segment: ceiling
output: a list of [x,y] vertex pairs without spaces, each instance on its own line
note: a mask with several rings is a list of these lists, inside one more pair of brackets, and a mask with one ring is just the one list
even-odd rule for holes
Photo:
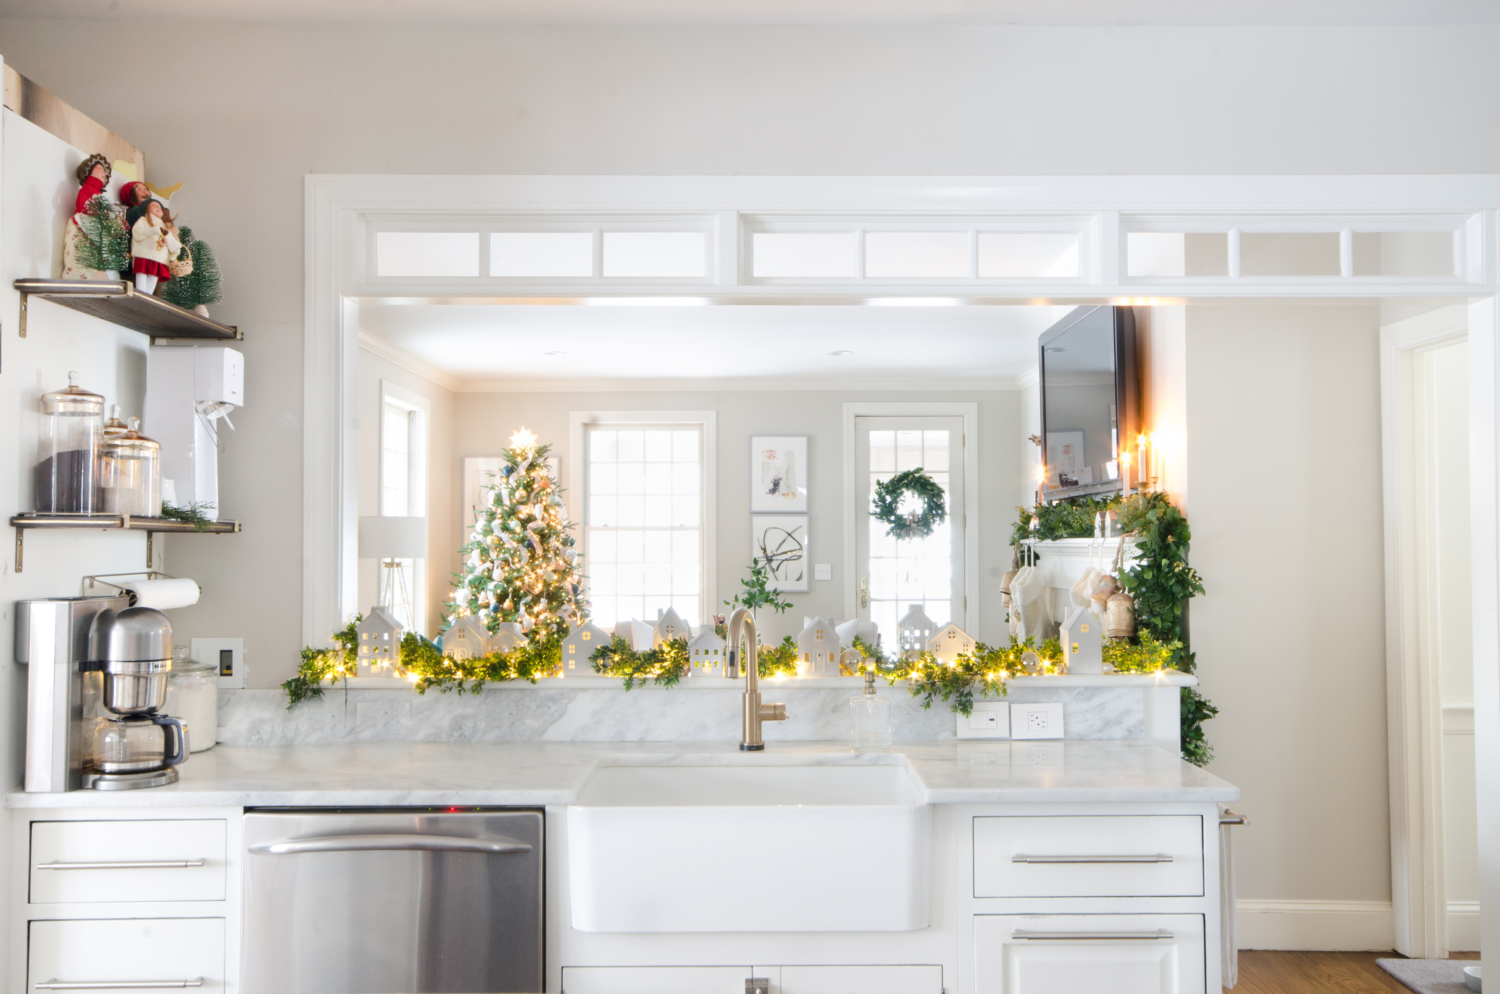
[[0,0],[0,16],[75,19],[169,18],[177,20],[480,22],[509,23],[652,24],[896,24],[1153,25],[1391,25],[1500,23],[1500,0]]
[[1007,386],[1036,365],[1037,336],[1071,307],[994,305],[927,307],[809,305],[633,306],[532,306],[469,304],[365,304],[360,307],[360,335],[366,346],[398,362],[415,359],[415,367],[459,389],[566,389],[571,385],[668,388],[705,380],[720,388],[823,388],[833,384],[879,387]]

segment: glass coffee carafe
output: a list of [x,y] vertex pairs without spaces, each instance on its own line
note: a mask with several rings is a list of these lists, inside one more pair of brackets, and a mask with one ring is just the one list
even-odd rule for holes
[[91,766],[97,773],[112,774],[142,773],[166,769],[185,761],[189,750],[186,730],[179,719],[161,714],[121,716],[99,719],[95,725],[91,753]]

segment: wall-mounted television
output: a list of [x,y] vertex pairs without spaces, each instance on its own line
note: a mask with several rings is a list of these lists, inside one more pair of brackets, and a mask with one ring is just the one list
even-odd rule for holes
[[1132,446],[1140,427],[1140,390],[1136,359],[1135,319],[1131,307],[1103,306],[1078,307],[1044,332],[1039,338],[1039,373],[1042,415],[1042,455],[1045,471],[1041,490],[1044,500],[1119,492],[1123,486],[1119,454]]

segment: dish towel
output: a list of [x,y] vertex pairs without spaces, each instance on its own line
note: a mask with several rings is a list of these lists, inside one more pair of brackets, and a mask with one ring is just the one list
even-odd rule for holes
[[[1225,989],[1236,986],[1238,974],[1237,953],[1237,905],[1235,881],[1235,862],[1233,842],[1235,824],[1221,821],[1220,826],[1221,951],[1222,984]],[[1221,809],[1221,814],[1228,809]]]

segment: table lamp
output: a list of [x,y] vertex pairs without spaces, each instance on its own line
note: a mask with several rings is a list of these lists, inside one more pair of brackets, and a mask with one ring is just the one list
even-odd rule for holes
[[[418,516],[361,516],[359,520],[358,553],[360,558],[381,560],[382,565],[379,584],[379,605],[394,617],[398,589],[404,603],[410,604],[411,600],[402,560],[426,558],[427,549],[427,518]],[[412,619],[414,627],[417,619]]]

